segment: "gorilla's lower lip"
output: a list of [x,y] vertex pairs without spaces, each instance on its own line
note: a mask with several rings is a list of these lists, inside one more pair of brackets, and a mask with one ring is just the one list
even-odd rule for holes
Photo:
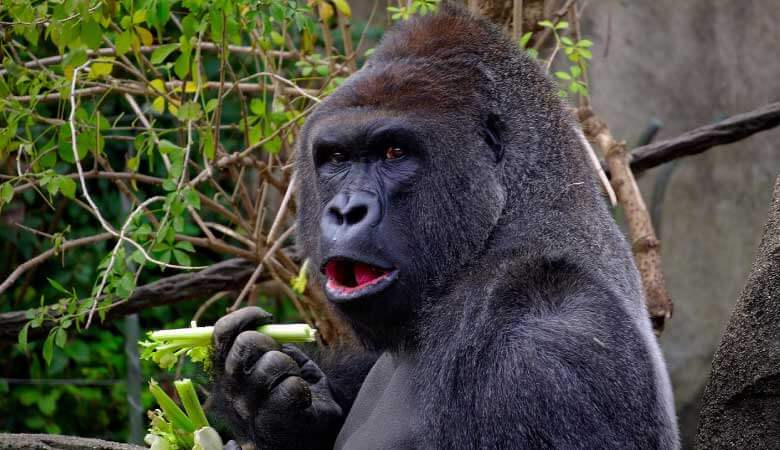
[[344,258],[335,258],[330,260],[324,265],[323,270],[327,278],[326,291],[331,300],[337,302],[347,301],[376,294],[388,287],[396,278],[398,270],[394,269],[386,269],[366,263]]

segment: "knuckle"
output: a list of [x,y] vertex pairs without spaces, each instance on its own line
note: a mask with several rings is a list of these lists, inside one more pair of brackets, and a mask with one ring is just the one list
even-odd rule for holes
[[302,409],[312,405],[312,395],[310,386],[301,378],[297,376],[289,376],[282,381],[275,389],[274,396],[278,402],[283,402],[291,406]]

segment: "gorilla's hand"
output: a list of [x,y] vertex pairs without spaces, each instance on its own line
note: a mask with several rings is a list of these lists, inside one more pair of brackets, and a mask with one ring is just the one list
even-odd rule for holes
[[253,443],[257,449],[331,448],[344,419],[342,409],[333,398],[327,378],[317,365],[299,349],[291,345],[281,346],[271,338],[253,330],[258,326],[271,321],[271,315],[257,307],[247,307],[221,318],[215,325],[214,336],[213,366],[215,370],[215,406],[222,410],[240,444]]

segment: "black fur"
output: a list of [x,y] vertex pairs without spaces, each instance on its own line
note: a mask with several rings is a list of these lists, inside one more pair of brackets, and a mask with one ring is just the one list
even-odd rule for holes
[[[318,366],[302,354],[289,355],[298,365],[278,361],[290,370],[274,380],[304,380],[280,403],[268,378],[263,359],[279,357],[257,338],[259,350],[234,351],[218,343],[216,391],[239,436],[261,448],[518,448],[646,448],[671,449],[679,446],[668,377],[647,318],[640,281],[629,248],[601,199],[574,123],[539,67],[490,24],[447,5],[438,15],[411,20],[387,35],[368,64],[318,107],[301,133],[297,155],[300,245],[318,269],[335,258],[346,258],[397,271],[394,281],[378,292],[348,296],[325,288],[337,311],[352,325],[364,347],[379,352],[351,356],[342,364],[319,364],[325,375],[307,377],[302,371]],[[254,364],[245,373],[243,386],[223,369],[232,351]],[[381,159],[386,147],[403,146],[408,155],[392,162]],[[224,326],[219,334],[232,343],[236,326]],[[263,385],[259,393],[252,379]]]

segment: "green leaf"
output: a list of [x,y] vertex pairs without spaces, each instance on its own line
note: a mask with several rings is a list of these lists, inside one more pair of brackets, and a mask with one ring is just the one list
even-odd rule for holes
[[70,295],[69,291],[66,289],[58,282],[57,281],[47,277],[49,284],[57,290],[67,295]]
[[593,44],[593,42],[587,39],[583,39],[579,41],[576,44],[577,47],[586,48],[588,48],[592,46]]
[[278,154],[281,149],[281,140],[278,136],[273,138],[264,144],[264,150],[269,153],[274,154]]
[[62,348],[64,347],[67,340],[67,333],[64,328],[60,327],[56,329],[58,330],[55,334],[55,343],[58,347]]
[[186,253],[182,251],[174,249],[173,252],[175,259],[179,265],[182,265],[187,266],[191,265],[191,261],[189,255]]
[[280,23],[284,21],[285,16],[285,12],[283,8],[280,4],[273,2],[275,3],[271,3],[270,9],[271,17],[276,21]]
[[81,39],[86,45],[92,49],[96,49],[100,47],[101,42],[102,30],[99,24],[95,20],[89,19],[82,22],[80,35]]
[[347,17],[347,18],[351,16],[351,9],[349,4],[344,0],[332,0],[332,1],[336,8],[343,16]]
[[538,21],[538,25],[545,28],[554,28],[554,24],[549,20],[543,20],[539,22]]
[[188,38],[193,37],[196,33],[198,31],[199,21],[194,14],[189,14],[183,18],[181,22],[183,35]]
[[10,181],[3,183],[0,187],[0,205],[10,203],[13,198],[14,192],[13,188]]
[[281,47],[283,46],[285,42],[284,38],[281,34],[276,31],[271,31],[271,40],[273,44],[277,47]]
[[189,101],[180,106],[177,112],[177,117],[182,121],[194,121],[199,119],[202,115],[199,104],[191,101]]
[[79,363],[85,363],[89,361],[89,346],[81,340],[75,339],[70,342],[69,345],[65,346],[63,349],[67,356]]
[[569,37],[565,36],[561,37],[561,42],[566,45],[569,46],[573,46],[574,44],[574,43]]
[[143,27],[135,26],[134,28],[141,42],[145,46],[151,46],[153,43],[153,36],[150,31]]
[[28,349],[28,330],[30,326],[29,322],[24,325],[18,336],[18,341],[19,349],[24,353],[26,353]]
[[50,366],[53,355],[53,348],[56,331],[56,328],[50,332],[45,341],[43,345],[42,353],[47,366]]
[[44,179],[48,181],[41,180],[41,185],[45,184],[48,192],[52,196],[56,196],[59,191],[61,181],[59,177],[51,177],[53,178]]
[[178,241],[175,245],[174,247],[194,254],[195,250],[193,246],[190,242],[186,241]]
[[147,11],[144,9],[139,9],[133,14],[132,21],[133,24],[136,25],[146,21],[147,15]]
[[570,77],[569,73],[561,71],[557,71],[556,73],[555,71],[555,76],[560,79],[567,80],[571,80],[571,75]]
[[145,258],[143,255],[139,250],[135,250],[130,256],[130,259],[139,265],[144,265],[146,261],[145,262]]
[[582,72],[579,66],[572,66],[570,70],[571,74],[573,78],[578,78],[581,74]]
[[590,50],[582,48],[579,48],[577,51],[581,56],[587,59],[592,59],[592,53]]
[[554,26],[555,30],[566,29],[569,27],[569,23],[565,21],[562,21],[558,23]]
[[[51,416],[56,409],[56,401],[59,395],[45,395],[38,397],[37,404],[39,410],[46,416]],[[54,391],[52,392],[58,392]]]
[[153,64],[159,64],[163,62],[169,55],[179,47],[179,44],[167,44],[169,45],[164,45],[157,48],[153,51],[150,59]]
[[[189,188],[184,191],[184,198],[187,205],[192,207],[196,209],[200,209],[200,199],[197,193],[194,189]],[[191,248],[191,244],[185,243],[190,245]]]
[[214,98],[215,99],[211,99],[206,103],[205,108],[205,112],[209,113],[213,111],[217,106],[218,104],[218,99]]
[[132,35],[127,31],[118,35],[115,41],[115,46],[118,57],[119,56],[123,55],[129,51],[131,47],[132,43]]
[[214,144],[213,135],[207,130],[203,135],[203,136],[204,154],[209,161],[213,160],[215,156],[215,148]]
[[152,102],[152,109],[159,114],[163,113],[165,109],[165,98],[161,96],[155,98]]
[[95,79],[99,78],[106,77],[111,74],[113,67],[113,61],[109,60],[95,61],[90,67],[89,76],[90,79]]
[[250,103],[250,108],[251,112],[257,116],[263,117],[266,113],[266,107],[264,102],[260,99],[254,98]]
[[185,52],[183,48],[182,52],[176,60],[174,64],[174,71],[179,78],[182,79],[186,78],[186,77],[189,72],[190,68],[190,53],[189,49]]
[[182,148],[165,139],[160,139],[159,144],[159,149],[161,153],[169,154],[173,152],[177,152],[183,150]]
[[116,296],[117,294],[120,298],[127,299],[131,295],[135,287],[135,281],[133,272],[125,272],[122,276],[118,281],[115,287]]
[[524,34],[523,35],[520,40],[520,44],[521,48],[526,48],[527,45],[531,38],[533,34],[533,32],[528,32]]
[[165,180],[164,180],[162,184],[163,189],[166,191],[175,191],[177,188],[177,181],[169,178]]

